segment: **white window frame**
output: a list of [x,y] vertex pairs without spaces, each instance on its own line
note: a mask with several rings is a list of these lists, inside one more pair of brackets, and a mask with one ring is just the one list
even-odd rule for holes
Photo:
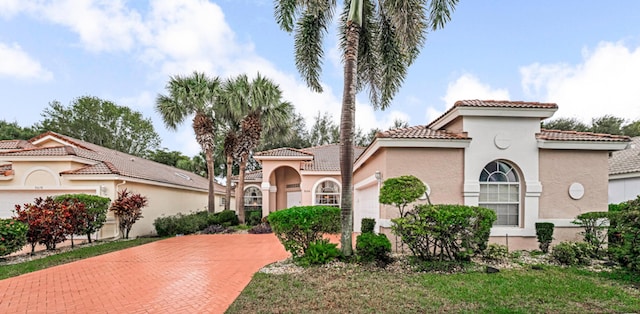
[[[484,166],[479,176],[480,192],[478,199],[478,206],[488,208],[494,210],[498,215],[498,207],[501,205],[516,205],[516,224],[498,224],[498,220],[494,223],[494,227],[520,227],[522,214],[521,215],[522,204],[521,200],[522,192],[520,181],[520,176],[515,166],[508,162],[501,160],[494,160]],[[494,201],[482,201],[483,197],[483,190],[485,191],[496,186],[506,186],[509,191],[511,187],[515,186],[517,190],[516,200]],[[508,180],[491,181],[491,178],[495,175],[503,175]],[[495,163],[497,171],[490,172],[487,169],[490,165]],[[510,169],[507,172],[501,171],[501,164],[506,166]],[[482,181],[480,179],[485,172],[488,174],[486,180]],[[509,175],[510,173],[514,173],[515,181],[511,179]]]
[[[341,194],[342,188],[340,183],[338,180],[331,178],[324,178],[319,180],[314,184],[313,189],[313,205],[322,205],[329,206],[340,207]],[[338,192],[328,193],[318,193],[317,189],[325,182],[331,182],[335,184],[338,188]],[[324,203],[319,200],[323,199],[317,196],[322,196],[324,199],[324,196],[328,196],[329,199],[331,196],[335,196],[336,203]]]
[[[243,195],[244,201],[244,209],[247,210],[257,210],[262,208],[262,197],[263,197],[261,188],[259,186],[253,185],[249,185],[245,187]],[[258,193],[260,195],[253,196],[251,195],[247,196],[247,193],[254,188]],[[256,204],[254,205],[250,205],[252,200],[256,199]]]

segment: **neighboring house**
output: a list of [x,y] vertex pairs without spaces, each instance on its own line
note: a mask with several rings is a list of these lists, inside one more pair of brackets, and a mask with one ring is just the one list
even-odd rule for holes
[[[629,137],[600,134],[540,129],[541,120],[551,117],[557,109],[557,104],[532,102],[460,100],[439,118],[427,125],[396,129],[379,133],[367,148],[355,148],[354,179],[354,230],[359,232],[361,219],[365,217],[376,218],[378,230],[389,234],[391,219],[399,215],[396,207],[378,204],[379,187],[385,179],[410,174],[419,178],[428,186],[429,198],[434,203],[477,205],[494,209],[499,217],[491,231],[492,241],[504,244],[508,241],[511,249],[536,249],[535,222],[553,222],[556,227],[554,236],[557,241],[575,238],[579,230],[571,222],[579,213],[607,210],[608,152],[624,149],[629,141]],[[262,164],[262,173],[252,173],[246,183],[253,193],[260,191],[263,214],[295,205],[326,204],[338,207],[342,188],[340,180],[338,144],[301,149],[282,148],[256,153],[253,157]]]
[[[147,196],[149,205],[142,210],[144,217],[135,223],[130,233],[132,237],[155,234],[153,222],[157,217],[206,210],[208,190],[208,180],[193,173],[110,149],[52,132],[46,132],[27,141],[0,141],[0,218],[12,217],[15,204],[33,203],[34,198],[73,193],[84,193],[108,197],[113,201],[117,196],[117,192],[124,189]],[[107,222],[99,233],[98,238],[120,237],[113,214],[109,212]],[[216,184],[216,211],[223,210],[224,186]]]
[[640,137],[634,137],[628,148],[624,150],[613,152],[609,160],[609,203],[619,203],[637,198],[640,193]]

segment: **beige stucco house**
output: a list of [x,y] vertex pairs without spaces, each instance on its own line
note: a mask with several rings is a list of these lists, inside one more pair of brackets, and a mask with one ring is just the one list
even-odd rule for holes
[[613,152],[609,161],[609,203],[615,204],[630,200],[635,199],[640,195],[640,137],[634,137],[627,149],[619,151]]
[[[84,193],[108,197],[113,200],[117,197],[117,192],[125,188],[135,193],[140,193],[148,198],[148,206],[143,209],[143,218],[135,223],[130,233],[131,237],[155,234],[153,222],[157,217],[205,210],[208,202],[208,183],[207,179],[186,171],[79,140],[52,132],[46,132],[28,141],[20,140],[0,141],[0,218],[12,217],[15,204],[32,203],[36,197],[42,197],[72,193]],[[120,237],[114,216],[109,212],[107,223],[97,235],[98,238]],[[216,183],[216,211],[223,210],[224,187]]]
[[[556,225],[555,235],[556,241],[574,239],[578,230],[571,222],[579,213],[607,210],[608,152],[624,149],[628,145],[629,137],[600,134],[540,129],[541,120],[551,117],[557,109],[557,104],[532,102],[461,100],[430,124],[380,132],[367,148],[355,148],[354,179],[354,230],[359,232],[361,217],[376,218],[378,231],[389,233],[391,219],[398,216],[396,207],[378,204],[379,186],[387,178],[410,174],[419,178],[427,185],[430,200],[435,203],[478,205],[494,209],[499,217],[491,232],[493,242],[505,244],[508,238],[510,249],[536,249],[535,222],[552,222]],[[342,188],[340,180],[338,144],[302,149],[282,148],[256,153],[254,157],[262,164],[262,171],[250,174],[244,196],[250,191],[262,205],[263,214],[295,205],[324,204],[338,206]]]

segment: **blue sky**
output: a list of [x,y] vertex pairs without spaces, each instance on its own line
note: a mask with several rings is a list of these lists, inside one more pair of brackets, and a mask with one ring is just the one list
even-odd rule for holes
[[[198,150],[188,120],[177,132],[167,131],[153,106],[156,95],[162,93],[170,75],[188,74],[196,70],[224,78],[243,73],[254,75],[258,71],[277,82],[284,92],[285,99],[293,103],[310,125],[318,111],[332,113],[338,122],[342,90],[342,67],[334,33],[327,35],[323,72],[324,94],[313,93],[303,83],[294,67],[292,35],[279,30],[273,19],[273,1],[228,0],[216,1],[185,0],[177,1],[162,0],[148,1],[89,0],[43,1],[0,0],[0,119],[28,126],[41,119],[40,113],[55,99],[67,105],[76,97],[87,95],[96,96],[137,110],[152,119],[165,147],[193,156]],[[358,95],[355,123],[365,131],[375,127],[386,129],[396,117],[408,121],[412,125],[427,124],[459,99],[503,99],[548,102],[556,102],[560,108],[554,117],[575,117],[588,122],[594,117],[610,114],[632,120],[640,118],[640,1],[621,1],[614,4],[600,1],[556,0],[522,1],[461,0],[449,23],[444,29],[427,35],[427,41],[390,108],[385,111],[373,111],[365,94]]]

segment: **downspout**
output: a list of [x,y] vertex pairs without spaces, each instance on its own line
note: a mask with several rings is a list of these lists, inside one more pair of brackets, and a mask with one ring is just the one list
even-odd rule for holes
[[[118,222],[116,218],[116,226],[113,237],[114,239],[121,236],[120,233],[119,223]],[[115,186],[115,197],[117,197],[117,193],[119,192],[119,187],[127,183],[127,181],[123,180],[123,181]]]

